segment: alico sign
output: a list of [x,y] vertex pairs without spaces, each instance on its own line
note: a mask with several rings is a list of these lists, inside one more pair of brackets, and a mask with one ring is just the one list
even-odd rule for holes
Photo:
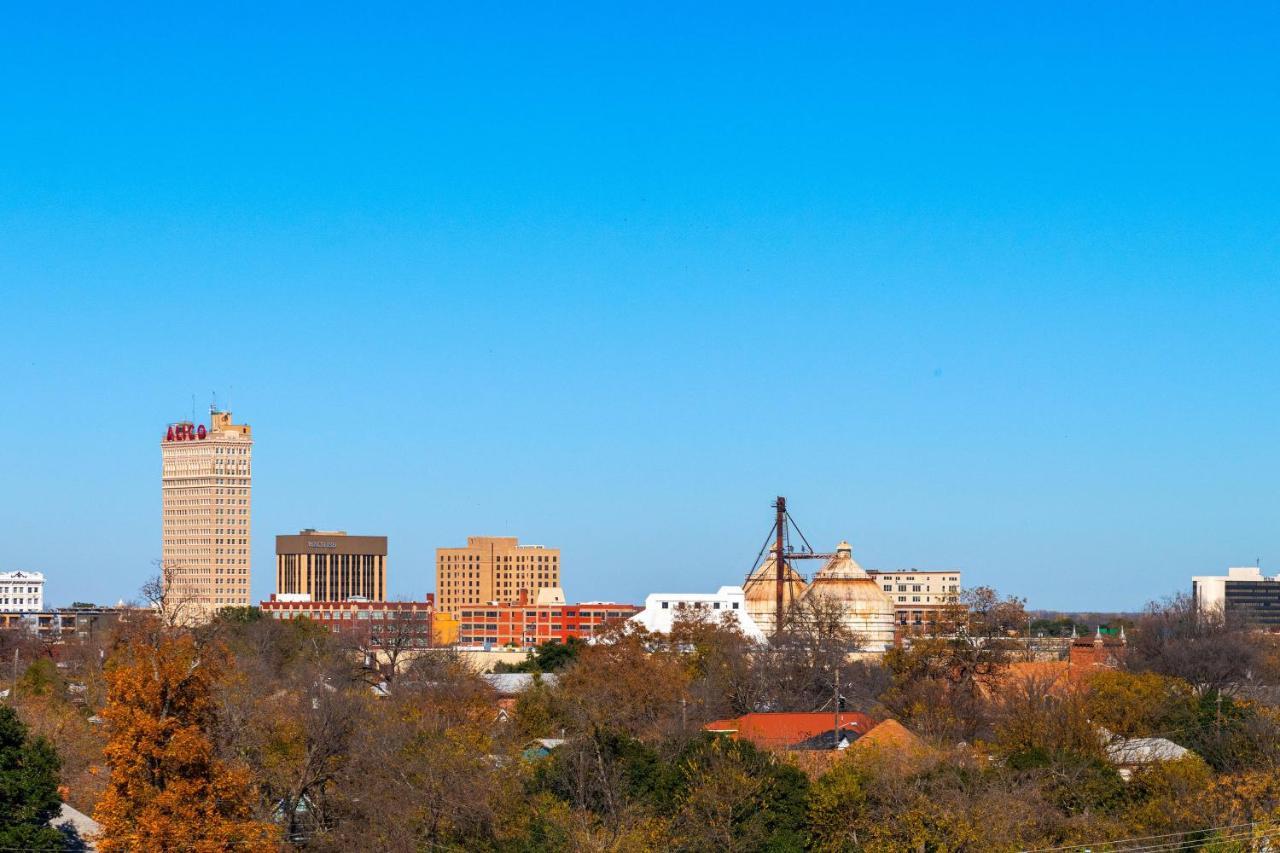
[[202,424],[196,427],[189,423],[181,424],[169,425],[165,440],[172,441],[203,440],[207,438],[207,428]]

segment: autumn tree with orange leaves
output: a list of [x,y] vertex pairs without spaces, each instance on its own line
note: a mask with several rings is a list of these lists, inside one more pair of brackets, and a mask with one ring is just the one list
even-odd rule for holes
[[107,703],[102,713],[110,735],[104,754],[111,771],[109,785],[94,814],[103,829],[96,842],[101,851],[175,850],[204,851],[268,851],[277,849],[277,828],[253,819],[254,790],[248,771],[217,759],[209,733],[215,712],[210,688],[228,663],[226,651],[216,642],[198,640],[191,632],[156,622],[139,627],[120,642],[107,667]]

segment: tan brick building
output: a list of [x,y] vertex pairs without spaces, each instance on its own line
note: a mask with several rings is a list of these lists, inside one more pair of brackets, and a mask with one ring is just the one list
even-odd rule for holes
[[437,548],[436,611],[456,615],[460,606],[493,603],[518,604],[522,590],[527,592],[527,601],[536,599],[538,590],[551,587],[560,587],[560,550],[534,545],[519,546],[517,537],[468,537],[466,548]]
[[919,627],[934,623],[959,601],[961,590],[961,573],[957,571],[923,571],[917,570],[885,571],[872,569],[867,572],[876,581],[894,604],[896,622],[901,626]]
[[296,535],[280,535],[276,537],[276,594],[289,596],[308,595],[315,601],[346,601],[354,598],[377,602],[386,601],[387,536],[349,536],[343,531],[324,531],[305,529]]
[[166,586],[166,601],[182,607],[184,622],[208,619],[219,607],[249,605],[251,569],[251,492],[253,439],[250,426],[233,424],[231,412],[211,410],[210,427],[188,421],[169,424],[162,442],[162,562]]

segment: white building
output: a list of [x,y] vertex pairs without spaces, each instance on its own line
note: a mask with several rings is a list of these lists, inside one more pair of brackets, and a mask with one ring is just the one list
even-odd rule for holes
[[726,613],[736,623],[747,637],[756,641],[764,641],[764,634],[747,612],[743,588],[739,586],[723,586],[715,593],[654,593],[646,597],[644,609],[628,620],[654,632],[671,633],[677,615],[695,615],[705,619],[719,621]]
[[1196,576],[1192,578],[1194,599],[1197,609],[1203,612],[1215,611],[1242,619],[1259,627],[1272,628],[1280,627],[1280,575],[1273,577],[1264,576],[1259,567],[1231,567],[1226,576]]
[[13,572],[0,573],[0,612],[35,612],[43,610],[43,594],[44,578],[43,573],[17,571]]

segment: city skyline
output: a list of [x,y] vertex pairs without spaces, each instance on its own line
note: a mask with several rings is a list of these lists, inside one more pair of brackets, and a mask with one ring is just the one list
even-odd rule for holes
[[848,539],[866,568],[948,570],[1054,610],[1130,610],[1234,566],[1280,567],[1280,457],[1270,439],[1280,421],[1280,375],[1270,348],[1280,313],[1280,186],[1273,44],[1280,11],[1257,4],[1225,16],[1115,4],[1095,9],[854,9],[832,4],[801,15],[756,5],[723,10],[399,9],[353,21],[333,11],[139,9],[124,30],[119,9],[18,8],[3,38],[1,105],[14,122],[0,158],[1,569],[44,572],[49,604],[134,597],[162,552],[155,443],[164,425],[217,400],[255,430],[251,602],[271,593],[272,537],[308,528],[374,532],[389,537],[388,597],[419,598],[433,587],[435,550],[475,536],[509,536],[562,549],[567,597],[639,602],[652,590],[708,591],[746,579],[780,493],[816,548]]

